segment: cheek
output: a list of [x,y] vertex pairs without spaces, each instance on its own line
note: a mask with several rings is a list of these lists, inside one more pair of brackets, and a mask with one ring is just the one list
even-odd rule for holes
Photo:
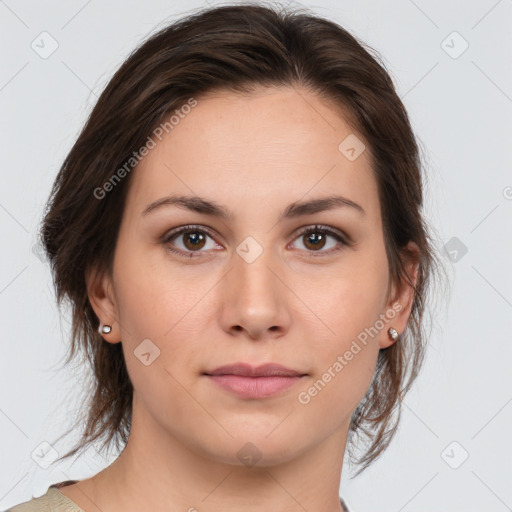
[[193,316],[194,307],[200,298],[208,291],[209,285],[205,280],[199,281],[192,279],[185,272],[173,271],[172,265],[167,261],[164,249],[153,251],[137,251],[135,241],[129,251],[128,243],[120,243],[114,269],[116,286],[116,298],[121,329],[127,341],[134,344],[140,338],[149,338],[159,342],[176,330],[189,323],[189,315]]
[[[315,305],[314,312],[321,321],[310,322],[305,320],[310,340],[315,340],[313,348],[316,362],[314,379],[308,383],[309,387],[301,389],[304,393],[302,404],[320,414],[321,409],[333,404],[342,413],[356,406],[365,394],[373,375],[380,347],[378,341],[387,327],[381,320],[386,297],[388,274],[385,260],[381,262],[367,261],[361,256],[356,262],[337,274],[336,278],[319,282],[313,287],[309,286],[307,298]],[[314,337],[311,329],[314,322],[316,330],[320,324],[322,334]]]
[[[317,317],[321,322],[322,339],[335,350],[341,350],[344,346],[361,333],[375,324],[385,305],[388,275],[385,261],[377,264],[372,261],[365,261],[364,255],[353,254],[343,262],[346,264],[319,279],[303,281],[302,293]],[[319,325],[316,320],[310,324]]]
[[330,301],[324,301],[319,309],[315,310],[329,328],[323,336],[309,338],[318,340],[309,349],[314,351],[314,373],[300,390],[296,399],[297,407],[304,412],[303,420],[310,423],[310,428],[314,427],[316,419],[322,417],[322,428],[327,432],[334,430],[342,423],[349,420],[352,413],[367,392],[373,376],[380,347],[378,341],[379,331],[372,330],[381,312],[382,303],[380,289],[357,280],[348,279],[338,283],[336,289],[330,291]]
[[[152,262],[147,254],[137,254],[137,250],[129,252],[119,244],[119,257],[115,260],[114,277],[116,284],[116,299],[121,330],[121,335],[127,368],[135,388],[147,398],[147,393],[154,394],[154,390],[167,389],[179,394],[180,387],[171,376],[175,376],[183,384],[189,386],[201,369],[203,347],[200,341],[205,338],[201,334],[205,326],[205,319],[210,313],[213,306],[208,293],[219,277],[213,276],[191,277],[190,273],[172,271],[173,266],[164,264],[165,255],[157,254]],[[144,358],[147,362],[152,361],[148,366],[144,366]],[[141,356],[149,352],[150,356]]]

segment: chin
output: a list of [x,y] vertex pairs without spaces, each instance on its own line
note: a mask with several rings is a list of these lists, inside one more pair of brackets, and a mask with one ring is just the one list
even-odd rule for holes
[[307,450],[307,446],[299,445],[297,436],[283,429],[278,435],[277,430],[269,435],[270,429],[259,430],[254,428],[247,428],[244,433],[243,428],[233,437],[228,440],[224,437],[224,442],[217,440],[205,447],[204,438],[200,441],[205,455],[211,459],[224,464],[241,467],[270,467],[286,463],[294,459]]

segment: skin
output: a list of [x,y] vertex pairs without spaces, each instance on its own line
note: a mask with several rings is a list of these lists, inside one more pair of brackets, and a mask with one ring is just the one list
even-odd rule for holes
[[[112,325],[112,332],[103,336],[107,343],[122,343],[128,370],[134,386],[132,431],[126,447],[114,463],[93,477],[60,489],[86,511],[197,510],[301,512],[305,510],[340,512],[339,489],[343,459],[351,415],[369,387],[380,349],[394,343],[386,331],[391,325],[401,334],[407,325],[413,298],[411,287],[390,282],[376,182],[371,170],[369,147],[352,162],[337,149],[342,140],[354,132],[335,105],[301,88],[260,88],[248,95],[220,91],[198,98],[198,105],[145,157],[133,175],[117,243],[112,276],[87,275],[89,298],[102,324]],[[272,361],[307,374],[300,382],[278,395],[262,399],[242,399],[216,386],[203,372],[225,364],[244,361],[257,365]],[[360,334],[395,304],[402,308],[306,405],[298,402],[298,394],[314,385]],[[232,212],[229,221],[174,206],[159,207],[147,215],[140,214],[149,203],[170,194],[197,195],[216,202]],[[278,216],[291,202],[327,197],[335,192],[363,206],[365,215],[348,206],[278,221]],[[215,236],[208,236],[191,260],[190,231],[165,244],[161,239],[174,228],[191,224],[209,227]],[[353,245],[343,245],[330,235],[316,249],[298,229],[317,224],[331,227],[351,237]],[[133,353],[143,339],[150,339],[161,351],[159,356],[147,367]],[[248,235],[254,238],[264,251],[250,264],[235,251]],[[249,441],[262,457],[253,467],[247,467],[236,454]],[[406,260],[411,278],[416,280],[417,267],[413,259]],[[170,246],[184,253],[181,257],[168,251]]]

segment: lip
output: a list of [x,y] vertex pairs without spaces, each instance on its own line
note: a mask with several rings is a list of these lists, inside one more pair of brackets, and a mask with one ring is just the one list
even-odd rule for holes
[[273,363],[268,363],[255,367],[247,363],[235,363],[233,364],[225,365],[217,368],[211,371],[205,372],[206,374],[211,376],[228,375],[233,375],[247,377],[269,377],[274,376],[295,377],[304,375],[303,373],[293,370],[279,364]]
[[237,364],[226,365],[205,373],[215,384],[228,391],[242,398],[255,399],[270,397],[288,389],[300,381],[305,374],[274,363],[270,363],[255,367],[245,363],[235,363]]

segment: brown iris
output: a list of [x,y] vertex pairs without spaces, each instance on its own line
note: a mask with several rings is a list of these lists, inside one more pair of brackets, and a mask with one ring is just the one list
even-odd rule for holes
[[[203,249],[206,238],[204,234],[198,232],[192,231],[188,232],[184,233],[184,237],[185,241],[184,244],[186,248],[192,250],[197,249]],[[191,243],[190,247],[188,244],[189,240]]]
[[[326,235],[322,233],[310,232],[312,233],[307,234],[307,236],[305,246],[308,248],[318,249],[319,248],[323,248],[325,244],[325,241]],[[311,243],[311,246],[307,245]]]

